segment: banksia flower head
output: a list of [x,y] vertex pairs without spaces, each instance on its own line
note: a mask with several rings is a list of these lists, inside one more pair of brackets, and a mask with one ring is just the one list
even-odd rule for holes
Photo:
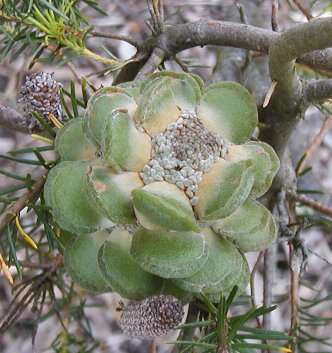
[[133,301],[124,307],[122,313],[120,321],[120,326],[124,332],[126,334],[130,336],[143,337],[154,337],[167,334],[169,331],[177,327],[181,322],[184,315],[184,309],[182,303],[175,297],[168,295],[161,295],[149,297],[141,301]]
[[19,96],[18,102],[22,103],[24,112],[29,120],[30,126],[28,126],[32,129],[39,125],[38,121],[32,117],[31,112],[38,112],[47,122],[50,114],[54,115],[57,119],[62,120],[62,109],[60,99],[60,88],[63,86],[54,79],[54,73],[39,72],[27,76],[24,83],[21,88]]
[[203,293],[212,299],[219,299],[221,291],[225,296],[236,285],[244,291],[250,274],[243,252],[264,250],[276,238],[277,228],[272,213],[256,200],[268,190],[279,167],[279,159],[271,147],[265,143],[250,139],[257,124],[257,107],[254,99],[245,88],[235,82],[220,82],[206,87],[198,76],[186,73],[160,72],[151,75],[142,81],[101,89],[90,98],[84,117],[72,119],[56,133],[55,148],[60,162],[50,170],[44,189],[45,199],[55,222],[73,240],[67,243],[64,250],[65,265],[71,277],[83,287],[96,292],[113,291],[130,300],[141,300],[152,296],[171,295],[186,303],[194,294]]
[[203,173],[207,172],[210,168],[219,158],[224,156],[227,150],[226,143],[221,137],[215,135],[205,128],[195,113],[185,111],[180,113],[179,118],[173,123],[169,124],[165,131],[152,137],[152,157],[149,162],[145,165],[140,175],[144,183],[147,184],[157,181],[165,181],[174,184],[179,188],[184,191],[193,206],[198,203],[198,197],[196,195],[198,189],[198,185],[202,179]]

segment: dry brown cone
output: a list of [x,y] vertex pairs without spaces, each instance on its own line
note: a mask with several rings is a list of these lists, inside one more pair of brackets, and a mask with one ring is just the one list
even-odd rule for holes
[[143,337],[155,337],[165,335],[180,324],[184,315],[184,309],[182,303],[175,297],[168,295],[161,295],[157,296],[153,296],[140,301],[132,301],[122,309],[122,315],[120,321],[120,326],[124,332],[126,334],[130,336]]
[[18,102],[21,103],[27,120],[27,126],[30,130],[34,130],[37,127],[41,128],[39,122],[32,116],[32,112],[36,112],[40,115],[47,121],[50,114],[51,114],[59,120],[61,121],[63,117],[60,96],[60,89],[62,85],[54,79],[54,73],[39,72],[27,76],[24,83],[21,87]]

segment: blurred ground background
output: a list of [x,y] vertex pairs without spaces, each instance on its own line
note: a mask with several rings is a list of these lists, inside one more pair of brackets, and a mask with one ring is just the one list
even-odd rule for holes
[[[199,74],[208,82],[224,80],[236,80],[247,86],[256,97],[260,105],[270,84],[267,73],[267,62],[266,57],[254,55],[248,57],[246,51],[239,49],[207,47],[188,50],[180,54],[182,61],[190,64],[190,70]],[[316,294],[327,295],[332,293],[332,252],[332,225],[328,222],[321,227],[311,227],[301,234],[308,254],[308,263],[306,271],[302,277],[302,282],[308,284],[301,286],[301,297],[312,299]],[[91,320],[92,332],[101,343],[96,352],[119,353],[127,353],[152,352],[150,342],[146,340],[130,339],[122,335],[114,320],[113,299],[111,294],[88,297],[87,301],[97,307],[87,309],[86,314]],[[141,40],[149,34],[145,21],[148,17],[145,0],[100,0],[101,7],[109,14],[103,17],[88,8],[82,10],[92,18],[91,22],[98,31],[127,35]],[[201,18],[242,22],[241,16],[236,2],[232,0],[191,1],[165,0],[167,22],[174,23],[199,20]],[[324,193],[313,197],[332,207],[332,127],[326,129],[321,143],[306,165],[312,166],[312,170],[299,180],[299,189],[319,190]],[[95,75],[103,68],[101,64],[83,59],[77,59],[68,65],[54,66],[39,64],[34,66],[33,71],[54,72],[56,79],[66,86],[78,76],[87,76],[96,87],[111,85],[113,76]],[[273,288],[275,299],[287,298],[273,314],[273,328],[279,330],[287,330],[289,326],[289,307],[287,301],[289,283],[287,253],[287,242],[282,242],[278,245],[277,254],[276,279]],[[0,100],[16,108],[19,88],[26,74],[29,58],[26,54],[20,56],[13,62],[6,60],[0,64]],[[32,353],[31,335],[36,328],[31,322],[34,315],[27,310],[22,316],[22,320],[7,333],[0,338],[0,353]],[[291,154],[293,162],[297,163],[305,150],[320,130],[325,117],[317,108],[310,108],[294,133],[291,143]],[[270,29],[271,1],[244,0],[237,3],[243,6],[246,21],[250,24]],[[41,323],[37,331],[35,352],[52,352],[50,345],[60,328],[59,322],[52,319]],[[31,140],[30,136],[14,132],[0,128],[0,155],[11,149],[41,144]],[[127,59],[135,53],[135,48],[124,42],[105,39],[95,39],[88,44],[96,51],[101,51],[102,44],[121,59]],[[306,19],[292,1],[280,1],[279,24],[281,30]],[[11,299],[11,289],[7,282],[0,276],[0,317],[3,315]],[[327,323],[325,327],[311,328],[311,335],[331,336],[332,325]],[[256,300],[259,304],[262,299],[262,276],[260,267],[256,276]],[[315,312],[326,317],[332,316],[332,301],[326,301]],[[316,15],[330,3],[330,1],[315,1],[312,14]],[[12,171],[21,167],[0,158],[0,168]],[[0,188],[11,186],[13,180],[0,175]],[[182,70],[175,62],[168,62],[165,67],[174,70]],[[251,266],[256,262],[257,254],[253,253],[248,256]],[[302,207],[300,212],[315,216],[313,211]],[[169,346],[162,345],[157,352],[169,351]],[[308,9],[314,1],[301,1]],[[316,351],[321,351],[323,347],[315,346]],[[27,171],[31,172],[31,166],[26,166]]]

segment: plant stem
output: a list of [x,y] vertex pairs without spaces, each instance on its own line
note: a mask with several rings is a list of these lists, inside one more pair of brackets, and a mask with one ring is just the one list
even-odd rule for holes
[[47,174],[47,171],[43,170],[40,174],[36,181],[32,186],[30,190],[29,190],[24,194],[13,204],[8,207],[0,216],[0,232],[2,232],[6,225],[13,221],[16,216],[20,211],[26,207],[28,203],[32,201],[39,196],[45,182]]
[[287,192],[288,196],[289,196],[296,201],[313,209],[327,216],[332,218],[332,208],[326,206],[306,196],[297,194],[292,192]]

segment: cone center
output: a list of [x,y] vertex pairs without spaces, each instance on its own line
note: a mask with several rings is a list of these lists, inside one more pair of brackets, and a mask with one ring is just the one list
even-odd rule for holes
[[152,138],[152,159],[144,166],[141,176],[145,185],[157,181],[165,181],[174,184],[186,193],[192,205],[197,204],[198,200],[196,193],[198,189],[198,185],[203,176],[219,158],[224,156],[225,150],[225,144],[222,138],[213,134],[208,130],[204,126],[195,114],[190,112],[182,112],[178,119],[169,125],[164,132],[157,135]]

